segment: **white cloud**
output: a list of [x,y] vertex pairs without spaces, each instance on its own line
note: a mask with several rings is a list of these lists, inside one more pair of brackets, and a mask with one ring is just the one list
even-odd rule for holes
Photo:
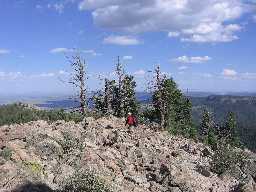
[[222,76],[227,79],[238,80],[252,80],[256,79],[256,72],[246,72],[244,73],[238,72],[233,69],[223,69]]
[[58,73],[60,75],[68,75],[69,73],[68,72],[63,70],[59,70]]
[[189,68],[186,66],[181,66],[177,69],[180,70],[185,70]]
[[224,77],[236,77],[238,73],[234,70],[232,69],[223,69],[222,74]]
[[136,45],[140,44],[140,42],[137,38],[129,36],[112,36],[114,35],[104,38],[103,43],[108,44],[123,45],[123,46],[130,45]]
[[245,4],[243,0],[172,0],[91,0],[83,0],[79,5],[79,10],[88,10],[92,11],[93,20],[96,25],[101,27],[128,32],[135,33],[153,31],[161,31],[170,32],[169,37],[175,37],[180,36],[181,40],[185,41],[200,42],[229,42],[238,39],[237,32],[241,30],[241,27],[235,22],[247,12],[252,11]]
[[189,35],[188,36],[181,39],[182,41],[197,42],[201,43],[210,42],[214,43],[215,42],[229,42],[238,39],[238,35],[234,35],[234,33],[241,30],[241,28],[240,26],[236,24],[232,24],[224,26],[218,23],[212,23],[208,24],[202,24],[198,26],[195,28],[187,29],[183,30],[183,34]]
[[123,60],[132,60],[133,58],[133,56],[123,56]]
[[63,13],[64,9],[65,8],[63,3],[57,3],[53,5],[54,9],[59,13],[61,13],[59,14]]
[[4,49],[0,49],[0,55],[9,54],[10,52],[10,50]]
[[194,57],[183,56],[176,58],[172,59],[172,61],[179,63],[187,64],[190,63],[204,63],[211,60],[212,58],[208,56],[198,57],[200,56]]
[[91,49],[89,50],[83,50],[80,52],[84,53],[89,54],[93,56],[98,56],[103,55],[101,53],[97,53],[95,50]]
[[97,53],[95,50],[91,49],[85,50],[81,50],[77,49],[76,51],[76,49],[62,48],[53,48],[55,49],[51,49],[49,52],[54,54],[61,53],[72,53],[77,51],[78,53],[82,53],[89,54],[93,56],[98,56],[102,55],[101,53]]
[[147,73],[145,71],[141,69],[142,70],[135,71],[134,74],[136,76],[143,76]]
[[9,79],[10,81],[10,79],[13,80],[23,76],[24,75],[20,72],[0,72],[0,79],[4,79],[5,80]]
[[168,35],[168,37],[176,37],[180,36],[180,33],[178,32],[169,32]]
[[48,73],[42,73],[37,76],[39,77],[51,77],[55,76],[55,73],[50,73],[52,72]]
[[57,76],[56,75],[56,73],[52,72],[42,72],[44,73],[34,74],[29,74],[25,75],[25,77],[30,78],[49,78]]
[[62,48],[53,48],[55,49],[51,49],[50,52],[51,53],[63,53],[74,52],[74,49]]
[[65,1],[64,2],[52,4],[48,3],[50,4],[47,4],[47,8],[50,9],[52,9],[56,11],[60,14],[63,13],[65,6],[66,2],[67,3],[69,2]]

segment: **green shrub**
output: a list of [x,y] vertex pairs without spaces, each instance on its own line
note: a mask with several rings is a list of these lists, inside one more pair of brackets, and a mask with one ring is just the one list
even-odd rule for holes
[[7,161],[11,159],[12,154],[12,150],[6,147],[4,148],[0,151],[0,156],[2,157]]
[[106,185],[106,184],[97,177],[94,175],[88,172],[79,172],[69,178],[67,180],[62,187],[62,189],[58,192],[111,192],[111,191]]
[[38,110],[30,108],[27,107],[21,104],[9,104],[11,105],[6,105],[0,106],[0,126],[3,125],[27,123],[27,122],[39,120],[45,120],[51,122],[59,120],[71,121],[75,121],[76,123],[82,121],[82,115],[78,113],[72,113],[66,112],[63,110]]
[[33,174],[38,175],[45,174],[44,171],[44,169],[42,165],[37,162],[25,161],[23,161],[23,165],[30,170]]
[[72,137],[68,132],[63,132],[63,134],[64,140],[60,143],[63,149],[64,153],[64,154],[68,154],[69,153],[73,150],[79,147],[79,139],[77,138]]
[[235,149],[224,141],[222,141],[217,144],[217,147],[213,156],[210,164],[211,168],[211,171],[220,175],[226,172],[226,171],[230,171],[232,168],[239,167],[244,164],[245,160],[246,157],[240,152],[235,151]]

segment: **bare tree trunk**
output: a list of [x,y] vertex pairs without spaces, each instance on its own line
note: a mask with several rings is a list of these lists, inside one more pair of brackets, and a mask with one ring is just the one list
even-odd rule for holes
[[76,55],[74,55],[69,58],[68,59],[71,64],[71,66],[73,69],[73,73],[70,81],[68,82],[77,88],[79,89],[79,94],[78,94],[80,106],[80,109],[83,116],[86,116],[88,109],[87,102],[87,98],[86,93],[87,95],[86,82],[87,78],[85,69],[86,63],[84,59],[82,59],[79,53],[76,53]]
[[122,87],[123,82],[123,78],[124,74],[123,67],[120,61],[120,57],[118,55],[117,68],[116,66],[116,71],[118,78],[118,104],[119,110],[118,108],[119,113],[116,115],[121,116],[125,115],[124,114],[123,109],[124,108],[123,103],[123,96],[124,98]]
[[110,81],[107,79],[105,79],[105,103],[107,111],[108,114],[112,114],[112,107],[111,103],[112,99],[111,100],[112,93]]
[[166,123],[165,120],[166,122],[165,115],[165,102],[167,101],[164,101],[163,96],[163,91],[162,84],[163,80],[161,76],[160,66],[158,65],[156,68],[155,72],[156,74],[156,88],[158,92],[159,96],[158,94],[158,99],[157,104],[159,108],[160,116],[160,124],[163,129]]

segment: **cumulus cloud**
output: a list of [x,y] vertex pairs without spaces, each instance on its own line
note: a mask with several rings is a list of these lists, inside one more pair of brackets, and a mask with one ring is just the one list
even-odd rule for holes
[[180,57],[172,59],[172,61],[176,62],[177,63],[189,64],[190,63],[204,63],[211,60],[212,58],[208,56],[204,56],[202,57],[198,56],[196,57],[180,56]]
[[256,79],[256,72],[243,72],[245,73],[238,72],[233,69],[223,69],[222,74],[223,77],[227,79],[238,80],[251,80]]
[[132,60],[133,58],[133,56],[123,56],[123,60]]
[[101,0],[83,0],[79,5],[79,10],[87,10],[91,11],[94,22],[97,26],[114,30],[119,30],[127,32],[136,33],[152,31],[162,31],[169,32],[169,37],[180,37],[182,41],[188,41],[205,43],[206,42],[229,42],[238,39],[237,32],[241,30],[241,27],[235,22],[247,12],[250,10],[243,0],[184,0]]
[[186,29],[182,31],[182,33],[188,36],[181,39],[182,41],[197,42],[203,43],[208,42],[213,42],[211,43],[218,42],[229,42],[238,39],[238,36],[234,33],[241,30],[241,28],[240,26],[236,24],[232,24],[224,26],[218,23],[211,23],[209,24],[202,24],[196,27],[197,28]]
[[232,69],[223,69],[222,74],[224,77],[236,77],[238,73],[234,70]]
[[10,50],[4,49],[0,49],[0,55],[9,54],[10,52]]
[[92,55],[93,56],[98,56],[102,55],[101,53],[97,53],[95,50],[91,49],[86,50],[85,48],[85,50],[81,49],[83,50],[77,49],[79,50],[74,49],[64,48],[53,48],[55,49],[51,49],[49,52],[53,54],[62,53],[70,53],[78,51],[78,52]]
[[123,46],[130,45],[136,45],[140,44],[140,42],[137,38],[129,36],[117,36],[111,35],[113,36],[109,36],[105,38],[104,37],[103,43],[108,44],[123,45]]

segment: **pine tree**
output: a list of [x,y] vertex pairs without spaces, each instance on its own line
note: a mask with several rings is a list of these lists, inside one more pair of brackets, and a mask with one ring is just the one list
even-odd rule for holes
[[205,110],[204,110],[203,114],[202,121],[200,129],[200,134],[202,141],[212,147],[212,149],[216,149],[218,141],[218,127],[214,125],[214,123],[211,118],[209,111]]
[[134,77],[129,75],[125,75],[125,76],[122,83],[122,97],[123,105],[122,105],[124,109],[122,111],[125,113],[122,115],[127,115],[129,111],[130,112],[134,114],[137,114],[138,106],[138,104],[136,100],[135,90],[136,86],[136,82],[134,81]]
[[116,109],[116,96],[117,98],[116,84],[115,80],[108,80],[106,77],[104,87],[102,91],[99,91],[93,96],[94,106],[97,111],[103,114],[108,114],[106,115],[114,114],[114,110]]
[[161,127],[167,129],[171,132],[175,134],[181,134],[185,136],[192,137],[196,136],[196,131],[192,124],[192,119],[191,115],[192,105],[188,98],[185,98],[182,93],[178,88],[176,82],[171,78],[167,80],[166,76],[161,75],[160,68],[159,66],[155,69],[156,74],[155,85],[155,90],[153,94],[153,103],[155,110],[156,114],[160,120]]
[[113,114],[113,109],[114,101],[116,98],[116,93],[115,95],[116,91],[115,92],[116,88],[116,84],[115,80],[111,80],[105,79],[105,89],[104,104],[105,110],[107,114]]
[[224,130],[225,135],[224,136],[227,140],[232,146],[240,146],[240,142],[238,137],[237,134],[236,129],[237,131],[237,124],[235,116],[236,115],[232,112],[230,112],[227,117],[224,129],[225,131]]
[[207,110],[204,110],[202,117],[202,120],[199,133],[200,133],[201,138],[204,142],[207,139],[210,128],[211,130],[212,124],[210,114]]
[[138,105],[135,94],[136,83],[133,76],[125,74],[123,67],[120,61],[119,56],[115,71],[117,75],[117,83],[115,80],[111,80],[105,79],[105,82],[104,89],[96,94],[94,97],[95,109],[100,112],[104,114],[112,114],[118,117],[122,117],[126,116],[128,112],[131,112],[135,114],[137,113]]

